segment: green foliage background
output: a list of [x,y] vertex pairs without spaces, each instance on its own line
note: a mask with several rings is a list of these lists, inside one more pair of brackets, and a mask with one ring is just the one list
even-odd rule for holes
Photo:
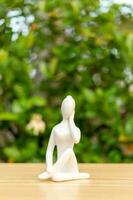
[[[60,107],[61,102],[66,95],[70,94],[76,99],[76,116],[75,120],[82,132],[82,138],[80,144],[76,145],[75,150],[79,162],[133,162],[133,28],[132,8],[125,6],[120,6],[113,4],[107,8],[102,7],[98,0],[70,0],[49,0],[44,1],[30,0],[1,0],[0,3],[0,158],[1,162],[36,162],[43,161],[51,128],[61,120]],[[26,128],[30,120],[35,113],[39,113],[46,125],[46,129],[44,133],[36,136]]]

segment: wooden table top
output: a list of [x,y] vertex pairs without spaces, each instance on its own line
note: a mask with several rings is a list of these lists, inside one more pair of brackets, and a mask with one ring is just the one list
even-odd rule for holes
[[60,200],[97,200],[95,199],[102,200],[133,200],[133,164],[80,164],[80,170],[88,172],[92,175],[90,180],[77,180],[66,182],[41,181],[37,179],[38,174],[42,172],[45,169],[43,164],[0,164],[0,200]]

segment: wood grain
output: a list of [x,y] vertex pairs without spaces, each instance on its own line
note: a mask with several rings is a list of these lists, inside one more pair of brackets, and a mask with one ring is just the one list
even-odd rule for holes
[[91,180],[80,180],[65,182],[59,182],[59,183],[48,181],[41,181],[37,179],[38,174],[44,170],[45,168],[43,164],[0,164],[0,200],[58,200],[62,199],[63,200],[97,200],[129,200],[133,199],[133,164],[80,164],[80,170],[85,171],[91,173]]

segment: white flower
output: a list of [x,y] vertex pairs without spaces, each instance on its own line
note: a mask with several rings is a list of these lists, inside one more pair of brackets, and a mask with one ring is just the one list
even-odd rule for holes
[[32,130],[33,132],[33,134],[37,136],[45,131],[46,125],[44,121],[42,120],[42,116],[39,114],[33,114],[30,121],[27,125],[27,127],[26,125],[27,130]]

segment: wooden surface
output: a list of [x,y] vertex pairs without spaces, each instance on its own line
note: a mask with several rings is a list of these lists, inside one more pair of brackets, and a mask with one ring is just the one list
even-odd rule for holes
[[41,164],[0,164],[0,200],[61,200],[92,200],[96,200],[94,199],[101,200],[133,200],[133,164],[84,164],[80,165],[80,170],[82,171],[91,172],[91,180],[79,180],[66,182],[62,182],[58,183],[49,181],[39,181],[37,178],[38,174],[43,171],[45,165]]

